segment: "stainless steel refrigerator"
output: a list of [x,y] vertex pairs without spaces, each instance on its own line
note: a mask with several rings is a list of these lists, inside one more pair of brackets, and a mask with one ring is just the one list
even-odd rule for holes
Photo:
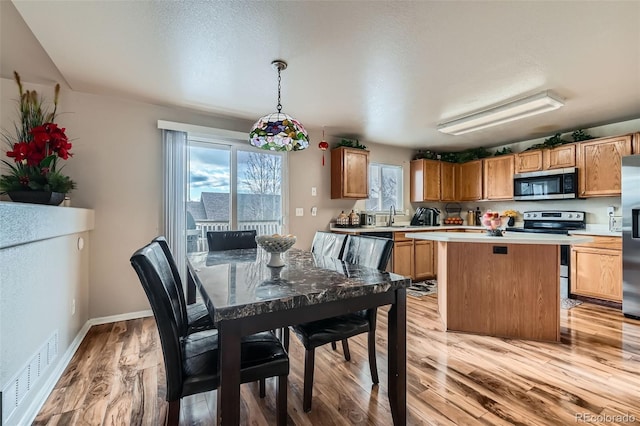
[[636,319],[640,319],[640,224],[639,220],[640,212],[640,155],[622,157],[622,208],[623,220],[622,224],[623,242],[623,301],[622,308],[625,316]]

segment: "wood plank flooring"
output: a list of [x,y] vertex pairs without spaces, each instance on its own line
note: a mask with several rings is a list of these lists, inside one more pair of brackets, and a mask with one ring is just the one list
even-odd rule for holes
[[[408,297],[408,383],[407,387],[408,425],[563,425],[580,423],[615,425],[640,424],[640,321],[625,319],[618,310],[586,303],[561,313],[561,344],[495,338],[443,332],[437,309],[436,296],[418,298]],[[166,414],[164,367],[159,340],[153,317],[92,327],[35,421],[35,425],[162,425]],[[316,349],[316,369],[312,411],[305,414],[302,409],[303,367],[304,350],[295,337],[291,336],[289,385],[288,424],[296,425],[391,425],[392,421],[387,398],[386,309],[379,309],[377,340],[380,385],[372,387],[367,359],[366,334],[350,340],[352,361],[345,362],[340,348],[333,352],[329,345]],[[266,425],[275,424],[275,379],[267,380],[267,397],[259,399],[257,383],[241,386],[241,424]],[[215,391],[182,399],[181,425],[215,425],[217,396]]]

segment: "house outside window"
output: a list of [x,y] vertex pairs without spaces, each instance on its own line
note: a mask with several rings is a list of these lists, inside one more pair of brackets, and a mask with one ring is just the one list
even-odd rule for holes
[[371,162],[369,166],[369,197],[366,201],[366,210],[374,212],[384,212],[388,211],[392,205],[399,210],[403,210],[403,170],[402,166],[384,164]]

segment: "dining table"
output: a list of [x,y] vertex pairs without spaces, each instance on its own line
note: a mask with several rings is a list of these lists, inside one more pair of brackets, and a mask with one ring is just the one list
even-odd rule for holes
[[302,323],[388,305],[388,376],[387,391],[394,425],[406,425],[406,289],[411,283],[410,278],[293,248],[282,254],[284,266],[277,268],[266,266],[271,255],[260,248],[246,249],[191,253],[187,255],[187,264],[207,308],[218,331],[220,386],[218,390],[218,422],[224,425],[238,425],[240,421],[240,358],[242,337],[262,331],[275,330]]

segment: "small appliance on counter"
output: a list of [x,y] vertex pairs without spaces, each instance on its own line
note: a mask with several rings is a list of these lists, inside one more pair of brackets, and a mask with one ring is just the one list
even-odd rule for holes
[[439,219],[440,211],[436,208],[422,207],[418,207],[410,223],[410,226],[439,226]]
[[363,227],[375,227],[376,223],[376,218],[374,214],[360,213],[360,226]]

